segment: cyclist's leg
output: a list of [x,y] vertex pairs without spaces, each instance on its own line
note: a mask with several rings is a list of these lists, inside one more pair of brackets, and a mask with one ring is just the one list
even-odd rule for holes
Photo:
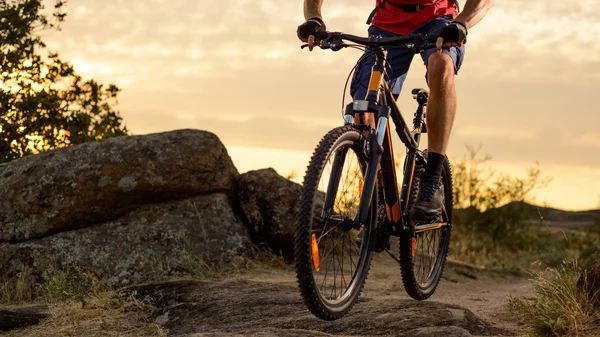
[[[406,49],[388,49],[386,73],[385,79],[391,86],[392,92],[396,98],[399,94],[414,54]],[[375,60],[375,55],[369,55],[369,50],[367,50],[364,56],[368,55],[358,66],[351,83],[350,93],[354,100],[360,100],[365,99],[369,82],[372,67]],[[369,27],[369,36],[375,35],[379,35],[383,37],[395,37],[396,35],[373,26]]]
[[[441,180],[444,160],[453,122],[456,114],[456,96],[454,84],[454,77],[461,66],[465,50],[464,44],[460,49],[455,47],[438,52],[433,48],[420,53],[427,68],[426,77],[430,90],[427,112],[428,148],[429,152],[425,174],[422,175],[420,189],[415,202],[411,210],[411,218],[416,221],[429,221],[437,218],[442,211],[444,196]],[[439,34],[440,30],[451,22],[452,16],[434,19],[418,28],[414,32],[423,33],[435,36]]]
[[[443,49],[440,54],[433,48],[422,52],[421,55],[427,68],[426,79],[430,88],[430,97],[428,103],[427,121],[428,131],[428,144],[429,152],[437,153],[445,155],[456,111],[456,95],[454,83],[454,77],[458,72],[463,62],[465,51],[465,45],[459,48],[455,47],[448,49]],[[452,19],[450,15],[446,17],[438,18],[418,28],[415,32],[424,33],[431,35],[437,35],[443,27],[450,23]]]

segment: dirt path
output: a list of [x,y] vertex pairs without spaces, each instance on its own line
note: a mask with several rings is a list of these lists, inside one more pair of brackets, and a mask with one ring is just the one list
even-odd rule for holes
[[411,299],[404,293],[397,264],[386,255],[379,255],[375,259],[365,288],[358,303],[346,317],[336,321],[328,322],[317,319],[306,310],[299,295],[293,270],[256,270],[231,278],[212,281],[180,281],[142,286],[137,289],[140,295],[149,297],[160,309],[156,317],[156,322],[169,330],[170,336],[422,336],[514,336],[520,334],[512,316],[508,313],[507,301],[510,296],[522,298],[532,296],[531,284],[525,279],[513,276],[506,276],[478,271],[465,272],[455,265],[449,264],[443,280],[434,296],[428,301],[418,302]]
[[[507,304],[510,297],[521,298],[533,297],[535,294],[531,283],[528,278],[494,272],[483,272],[448,262],[446,266],[443,278],[435,293],[428,301],[464,307],[483,320],[491,323],[495,326],[517,334],[519,330],[515,318],[510,312]],[[375,297],[382,296],[400,299],[409,299],[404,290],[401,280],[398,264],[387,256],[380,254],[373,262],[370,276],[363,295]]]

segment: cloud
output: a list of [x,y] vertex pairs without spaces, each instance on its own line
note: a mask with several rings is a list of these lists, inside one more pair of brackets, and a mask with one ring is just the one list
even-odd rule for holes
[[[303,20],[302,3],[297,1],[251,0],[195,1],[190,0],[106,1],[80,0],[73,6],[62,31],[45,34],[48,45],[65,59],[74,61],[76,69],[86,76],[121,85],[120,108],[130,128],[139,133],[191,126],[208,129],[227,138],[229,145],[248,145],[311,151],[324,131],[341,124],[341,100],[345,78],[362,52],[353,50],[337,52],[300,50],[295,33],[297,25]],[[598,147],[596,126],[600,124],[595,97],[599,89],[600,61],[595,57],[600,47],[595,41],[600,32],[600,12],[589,10],[600,5],[600,0],[524,2],[520,0],[493,1],[492,11],[470,32],[465,62],[456,80],[459,97],[459,111],[450,144],[452,153],[460,154],[465,143],[482,144],[494,156],[506,160],[516,157],[524,161],[559,162],[567,160],[572,163],[594,165],[600,162],[585,153]],[[365,20],[374,5],[373,1],[349,0],[345,2],[325,1],[323,12],[329,29],[356,34],[366,34]],[[405,88],[424,87],[424,69],[419,59],[414,60]],[[409,122],[415,105],[409,95],[403,95],[398,103]],[[302,137],[301,141],[290,141],[290,134]],[[563,126],[575,124],[575,130]]]
[[530,140],[535,139],[537,135],[535,131],[530,129],[501,127],[486,125],[468,125],[457,130],[457,134],[466,137],[476,137],[484,141],[487,139],[494,138],[517,140]]
[[573,141],[574,144],[590,148],[600,149],[600,133],[598,132],[590,132],[582,134]]

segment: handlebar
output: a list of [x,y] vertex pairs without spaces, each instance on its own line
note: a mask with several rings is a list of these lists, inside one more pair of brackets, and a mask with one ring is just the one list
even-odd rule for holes
[[[435,47],[435,41],[437,40],[437,36],[430,36],[423,34],[410,34],[389,38],[383,38],[379,36],[372,36],[367,38],[338,32],[325,32],[317,34],[316,39],[322,41],[318,46],[322,49],[330,49],[334,51],[337,51],[350,46],[343,41],[346,40],[361,45],[372,48],[385,47],[391,47],[406,48],[417,52]],[[303,49],[309,45],[305,44],[300,47]]]

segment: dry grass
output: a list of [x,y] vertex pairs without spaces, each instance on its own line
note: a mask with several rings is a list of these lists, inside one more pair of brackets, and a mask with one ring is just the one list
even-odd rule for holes
[[36,290],[27,279],[28,272],[27,270],[23,270],[13,277],[9,279],[5,279],[0,276],[0,304],[11,304],[11,305],[31,302],[35,296]]
[[[219,273],[219,268],[213,263],[209,263],[201,256],[192,252],[192,251],[187,249],[183,249],[181,253],[180,262],[183,269],[183,273],[178,273],[182,276],[191,276],[198,279],[209,279],[216,278]],[[178,276],[176,273],[174,276]]]
[[586,295],[577,289],[577,283],[579,272],[577,266],[573,264],[565,264],[555,269],[548,269],[545,273],[540,273],[534,283],[534,288],[538,296],[533,299],[511,299],[509,303],[512,309],[519,313],[523,323],[533,336],[580,336],[584,337],[600,336],[600,313],[595,309]]
[[286,261],[283,256],[274,252],[267,247],[261,247],[251,244],[251,250],[250,259],[248,259],[246,264],[246,268],[251,269],[267,269],[288,270],[293,270],[293,265]]
[[87,299],[85,308],[81,303],[71,300],[58,303],[52,306],[50,318],[42,321],[39,325],[18,331],[9,332],[6,336],[16,337],[33,336],[88,336],[92,337],[99,336],[146,336],[150,337],[159,336],[167,336],[167,332],[161,328],[152,321],[153,314],[156,308],[146,301],[140,300],[130,296],[121,295],[114,292],[105,292]]

